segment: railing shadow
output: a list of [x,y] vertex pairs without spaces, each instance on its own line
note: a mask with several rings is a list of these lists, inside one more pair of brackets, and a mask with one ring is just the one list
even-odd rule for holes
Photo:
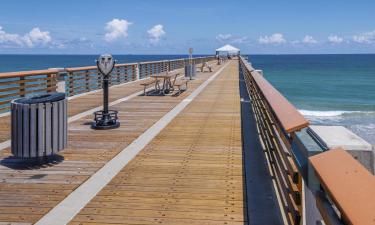
[[278,224],[282,225],[283,223],[275,191],[273,187],[272,178],[269,173],[265,156],[259,139],[259,135],[257,131],[255,117],[251,105],[251,101],[248,94],[242,73],[240,71],[240,80],[239,85],[241,101],[241,120],[243,152],[244,183],[244,205],[247,205],[244,209],[244,214],[247,218],[248,224],[253,225],[262,225],[267,224],[278,225]]

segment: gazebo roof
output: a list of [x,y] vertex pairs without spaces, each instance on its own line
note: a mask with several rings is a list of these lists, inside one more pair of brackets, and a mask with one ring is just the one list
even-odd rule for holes
[[224,46],[215,50],[218,52],[238,52],[241,50],[237,48],[236,48],[231,45],[228,44]]

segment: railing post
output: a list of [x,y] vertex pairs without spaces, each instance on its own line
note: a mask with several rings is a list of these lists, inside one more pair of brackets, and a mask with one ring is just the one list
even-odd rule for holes
[[69,87],[68,85],[69,92],[69,96],[75,95],[74,94],[74,83],[73,76],[73,72],[69,72],[68,77],[68,81]]
[[121,72],[120,67],[116,67],[116,72],[118,85],[119,84],[121,83],[121,79],[120,75],[121,77]]
[[137,63],[135,73],[136,71],[136,78],[135,76],[136,80],[139,80],[140,78],[140,74],[141,70],[140,72],[141,68],[140,69],[141,64],[139,63]]
[[86,91],[90,91],[90,86],[89,83],[90,85],[89,79],[90,79],[89,75],[89,71],[87,69],[85,72],[85,83]]
[[51,76],[55,74],[47,74],[46,87],[47,94],[48,92],[52,92],[51,87],[52,89],[52,85],[53,81],[52,83],[53,76]]
[[20,97],[25,97],[26,87],[25,81],[25,77],[20,77],[19,89],[19,93]]

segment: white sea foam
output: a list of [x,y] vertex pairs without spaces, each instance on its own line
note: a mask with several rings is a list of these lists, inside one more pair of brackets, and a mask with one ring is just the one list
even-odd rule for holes
[[344,126],[351,130],[358,135],[363,138],[371,144],[375,144],[375,111],[313,111],[300,109],[300,113],[302,114],[309,120],[311,124],[318,125],[337,125]]
[[361,115],[375,114],[375,112],[369,111],[316,111],[304,110],[302,109],[298,111],[304,116],[321,117],[335,117],[352,114]]

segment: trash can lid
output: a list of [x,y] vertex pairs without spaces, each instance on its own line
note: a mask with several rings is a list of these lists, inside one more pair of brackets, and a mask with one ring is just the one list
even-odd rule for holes
[[50,93],[35,95],[31,97],[27,97],[18,99],[14,101],[15,103],[26,104],[32,104],[43,103],[59,101],[65,99],[65,93],[61,93],[57,92],[55,93]]

